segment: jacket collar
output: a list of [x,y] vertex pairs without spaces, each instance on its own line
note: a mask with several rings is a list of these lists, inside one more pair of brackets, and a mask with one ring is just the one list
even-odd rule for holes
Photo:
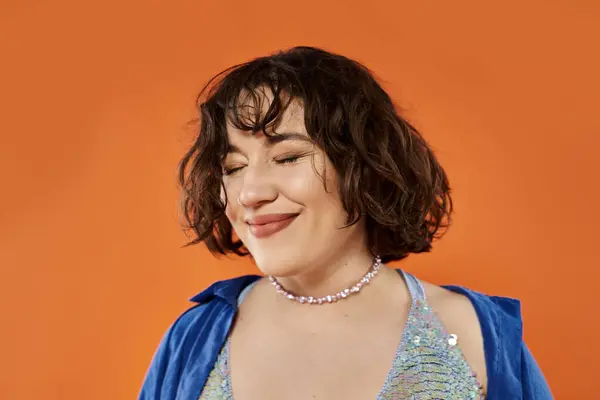
[[261,278],[261,276],[255,275],[246,275],[240,277],[216,282],[200,293],[192,297],[190,301],[197,303],[205,303],[215,297],[224,300],[237,310],[237,302],[238,296],[244,288],[253,282]]

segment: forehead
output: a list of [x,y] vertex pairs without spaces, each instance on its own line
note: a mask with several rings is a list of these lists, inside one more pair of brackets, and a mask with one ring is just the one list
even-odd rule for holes
[[[247,149],[249,139],[256,146],[269,148],[281,142],[315,145],[307,132],[304,121],[304,107],[300,100],[283,97],[278,99],[281,109],[273,108],[274,97],[269,90],[258,94],[252,93],[241,96],[236,109],[229,112],[227,123],[227,149],[225,154],[244,153],[243,149]],[[274,114],[273,109],[280,112]],[[252,138],[260,140],[252,140]]]
[[257,133],[262,131],[267,134],[283,131],[290,131],[300,132],[306,134],[306,130],[304,120],[305,113],[303,103],[300,99],[291,97],[285,93],[280,93],[276,99],[271,89],[264,87],[260,87],[252,91],[244,90],[239,93],[236,104],[229,109],[227,115],[227,132],[229,136],[240,131],[250,131]]

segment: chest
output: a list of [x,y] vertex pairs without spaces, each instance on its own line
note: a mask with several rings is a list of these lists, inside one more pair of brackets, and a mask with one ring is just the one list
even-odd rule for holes
[[235,400],[256,399],[382,399],[483,398],[481,387],[458,347],[453,342],[439,320],[429,312],[429,307],[412,307],[405,322],[382,323],[375,321],[363,324],[332,323],[327,329],[314,330],[304,326],[299,320],[292,331],[284,324],[263,330],[260,325],[238,326],[228,339],[209,378],[201,399],[232,399],[235,392]]
[[317,329],[297,323],[285,323],[272,326],[268,323],[247,325],[241,324],[233,331],[228,344],[231,389],[236,395],[236,400],[271,399],[352,399],[375,399],[383,387],[401,341],[407,312],[392,318],[369,321],[354,320],[350,317],[321,325]]

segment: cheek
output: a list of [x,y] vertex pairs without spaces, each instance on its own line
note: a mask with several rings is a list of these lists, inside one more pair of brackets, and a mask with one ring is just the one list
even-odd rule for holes
[[236,199],[238,198],[240,190],[240,181],[237,179],[225,178],[221,186],[220,196],[224,204],[227,198],[227,205],[233,204],[237,204]]
[[301,203],[312,208],[317,212],[325,210],[330,211],[339,211],[341,204],[339,198],[337,180],[335,171],[331,165],[316,159],[314,165],[314,169],[310,162],[302,166],[302,171],[296,171],[285,178],[285,183],[288,193]]
[[244,233],[243,235],[245,224],[241,219],[242,214],[235,200],[232,204],[231,200],[227,205],[225,209],[225,215],[231,225],[236,236],[241,239],[245,241]]

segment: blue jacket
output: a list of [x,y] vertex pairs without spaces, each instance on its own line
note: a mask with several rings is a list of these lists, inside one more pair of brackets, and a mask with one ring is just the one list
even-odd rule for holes
[[[249,275],[217,282],[190,300],[198,304],[187,310],[172,324],[159,344],[147,373],[139,396],[139,400],[197,400],[220,351],[226,340],[236,312],[238,295],[248,285],[261,277],[254,275]],[[487,400],[548,400],[553,398],[543,375],[522,338],[522,323],[519,300],[489,296],[458,286],[444,286],[445,288],[467,296],[473,304],[480,321],[483,337],[488,379]]]

